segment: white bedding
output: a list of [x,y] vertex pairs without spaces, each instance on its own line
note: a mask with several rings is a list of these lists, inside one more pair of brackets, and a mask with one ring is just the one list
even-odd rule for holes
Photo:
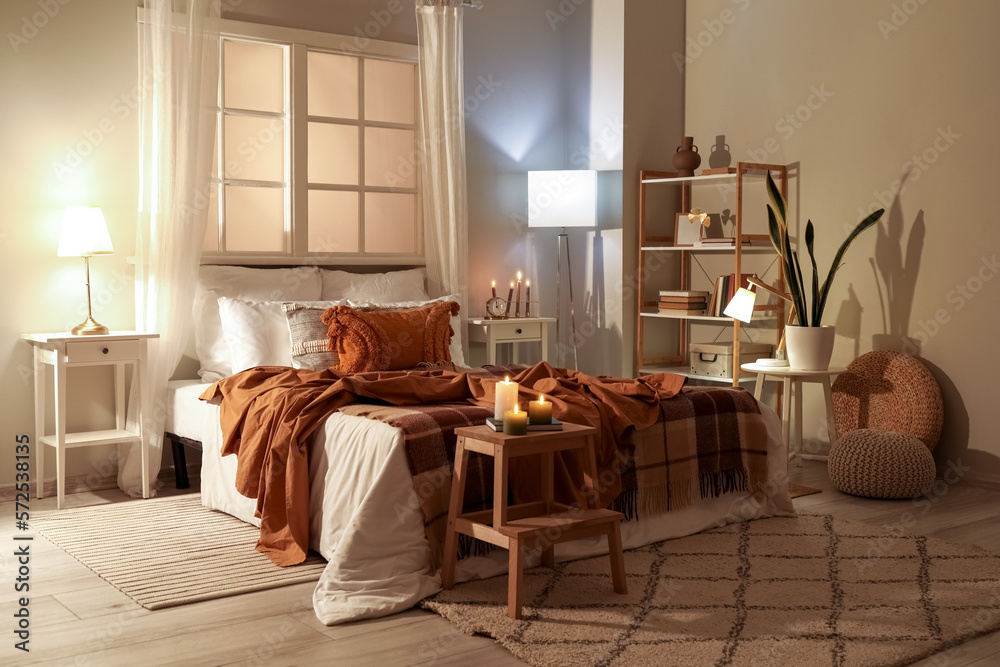
[[[337,412],[325,420],[323,428],[316,430],[310,453],[310,546],[329,562],[314,592],[313,603],[318,618],[327,625],[390,614],[413,606],[419,600],[440,590],[440,576],[428,574],[430,550],[424,534],[423,520],[406,461],[401,431],[384,423]],[[622,524],[622,538],[626,549],[694,533],[726,522],[794,514],[786,483],[785,468],[786,453],[780,435],[780,419],[765,405],[761,405],[768,431],[768,479],[779,480],[762,500],[744,492],[700,501],[685,509]],[[196,399],[208,385],[193,381],[170,382],[166,431],[203,443],[201,490],[203,504],[259,526],[253,515],[256,500],[243,497],[235,489],[236,458],[219,456],[222,436],[218,420],[219,407]],[[507,554],[499,550],[490,556],[460,559],[456,574],[457,581],[497,575],[507,570]],[[555,548],[558,561],[608,552],[605,537],[559,544]]]

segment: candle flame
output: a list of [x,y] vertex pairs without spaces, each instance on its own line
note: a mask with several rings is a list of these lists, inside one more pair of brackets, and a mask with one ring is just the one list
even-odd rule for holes
[[514,286],[514,281],[511,281],[510,286],[513,290]]
[[516,414],[519,412],[518,406],[515,402],[513,413]]
[[522,276],[522,272],[520,271],[518,271],[517,274],[517,280],[521,280]]
[[505,380],[503,381],[506,383],[510,383],[509,376],[505,376]]
[[545,398],[544,395],[541,395],[539,399],[539,403],[542,404],[545,402]]
[[528,280],[526,280],[526,286],[530,287],[530,279]]
[[496,281],[494,280],[492,281],[491,282],[491,286],[494,287],[496,286]]

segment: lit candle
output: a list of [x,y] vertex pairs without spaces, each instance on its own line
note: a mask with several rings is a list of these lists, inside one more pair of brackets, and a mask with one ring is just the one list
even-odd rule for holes
[[530,280],[526,280],[525,301],[525,317],[530,317]]
[[492,297],[495,298],[497,297],[496,288],[496,282],[494,279],[491,283]]
[[530,423],[535,424],[548,424],[552,423],[552,416],[553,406],[551,402],[545,402],[544,395],[541,395],[538,401],[529,402],[528,409],[528,414]]
[[495,386],[495,406],[494,419],[500,420],[504,419],[504,414],[517,405],[519,386],[516,382],[510,382],[508,375],[503,382],[497,382]]
[[525,412],[520,412],[515,402],[513,410],[508,411],[504,414],[503,427],[503,433],[506,435],[525,435],[527,432],[527,422],[528,416]]
[[510,290],[508,295],[506,308],[505,313],[505,317],[509,316],[510,305],[513,299],[514,285],[513,280],[510,284]]
[[520,317],[521,284],[522,274],[519,270],[517,273],[516,290],[516,298],[515,313],[515,317]]

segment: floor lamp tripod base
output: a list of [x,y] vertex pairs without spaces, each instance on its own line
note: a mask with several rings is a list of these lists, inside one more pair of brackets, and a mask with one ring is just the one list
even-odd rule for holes
[[[568,243],[568,235],[563,227],[558,237],[557,262],[557,308],[561,308],[562,256],[565,248],[569,300],[570,322],[570,341],[573,351],[573,370],[579,370],[575,318],[575,309],[573,295],[571,260]],[[556,335],[557,347],[561,345],[560,328],[559,324],[560,318],[556,319]]]

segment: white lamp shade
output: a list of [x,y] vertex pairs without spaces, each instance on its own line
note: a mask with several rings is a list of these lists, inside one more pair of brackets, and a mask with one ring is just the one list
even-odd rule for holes
[[95,206],[70,206],[66,208],[57,255],[61,257],[79,257],[103,254],[113,254],[113,249],[106,223],[100,208]]
[[595,227],[597,223],[597,172],[593,170],[564,170],[560,171],[528,171],[529,192],[528,221],[530,227]]
[[739,288],[723,312],[727,316],[747,323],[751,322],[752,316],[754,311],[755,297],[755,293],[745,288]]

